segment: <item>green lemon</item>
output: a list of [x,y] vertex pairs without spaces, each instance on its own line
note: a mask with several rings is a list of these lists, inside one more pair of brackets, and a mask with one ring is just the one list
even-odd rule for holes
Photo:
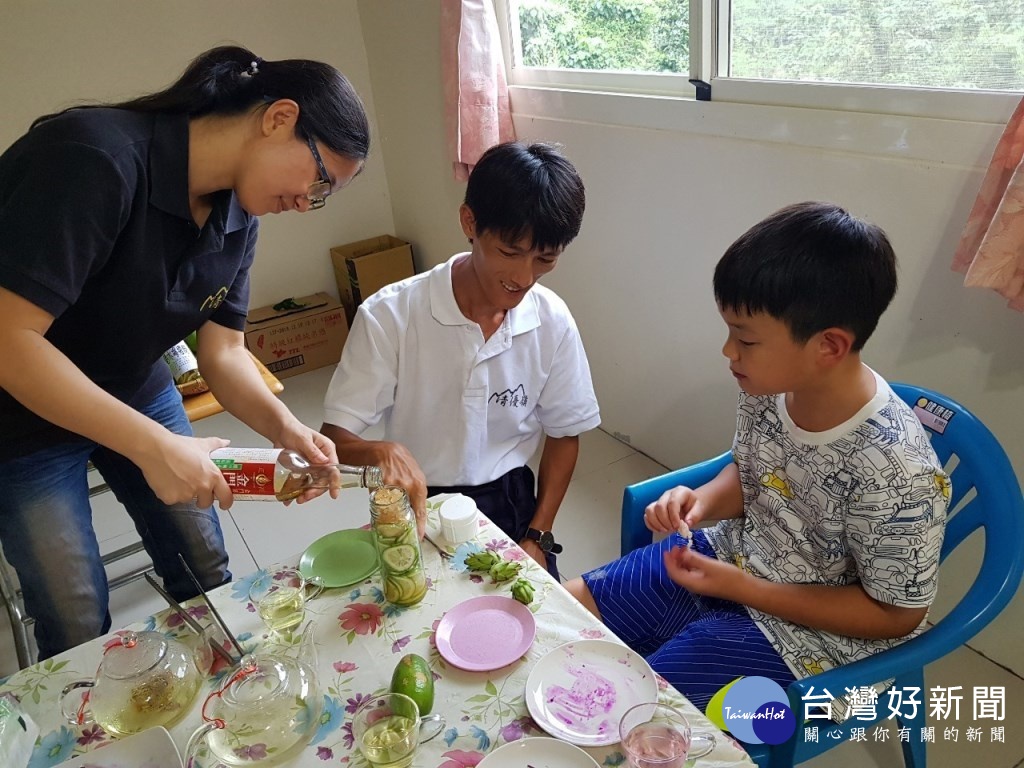
[[403,574],[407,572],[417,564],[418,559],[415,547],[403,544],[391,547],[383,551],[381,556],[386,569],[390,574],[395,575]]
[[394,670],[390,688],[391,692],[404,694],[415,701],[421,716],[429,713],[433,707],[434,699],[434,683],[432,673],[426,660],[417,654],[407,654],[400,659]]

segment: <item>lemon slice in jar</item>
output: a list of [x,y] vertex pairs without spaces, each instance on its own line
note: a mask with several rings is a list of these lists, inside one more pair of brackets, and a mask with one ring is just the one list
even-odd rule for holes
[[384,564],[388,571],[393,575],[398,575],[406,573],[414,567],[415,567],[418,561],[417,554],[415,547],[406,544],[402,544],[384,550],[381,556]]

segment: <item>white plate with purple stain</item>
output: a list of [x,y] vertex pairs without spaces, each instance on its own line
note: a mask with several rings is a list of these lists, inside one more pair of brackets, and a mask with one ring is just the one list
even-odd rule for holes
[[637,704],[657,702],[658,684],[653,670],[641,656],[620,643],[607,640],[593,639],[569,642],[551,651],[539,660],[527,680],[525,695],[527,707],[535,722],[550,735],[579,746],[590,747],[611,745],[619,741],[618,726],[623,714]]
[[544,737],[533,737],[520,739],[506,744],[486,755],[476,768],[534,768],[599,768],[599,764],[589,755],[578,747],[556,739]]

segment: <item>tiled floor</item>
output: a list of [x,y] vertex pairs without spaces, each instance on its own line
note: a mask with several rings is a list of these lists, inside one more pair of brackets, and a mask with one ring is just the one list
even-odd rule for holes
[[[989,768],[1024,767],[1024,681],[966,647],[928,668],[928,686],[963,686],[965,693],[960,727],[955,743],[945,730],[954,721],[935,721],[935,744],[929,746],[929,764],[934,768],[972,764]],[[568,578],[617,556],[619,511],[622,486],[662,472],[665,468],[602,432],[595,431],[583,436],[579,463],[558,519],[556,530],[567,551],[558,559],[563,575]],[[221,517],[232,568],[236,576],[295,555],[316,538],[331,531],[363,524],[367,518],[366,493],[347,490],[337,502],[324,498],[286,511],[278,504],[239,502]],[[817,768],[891,768],[902,765],[897,742],[847,743],[807,765]],[[322,396],[331,375],[330,367],[286,380],[282,398],[303,422],[317,427],[322,419]],[[997,724],[987,720],[981,741],[967,742],[966,722],[970,717],[970,689],[980,686],[1005,686],[1006,720]],[[165,606],[144,581],[137,581],[112,593],[111,608],[115,627],[135,621]],[[109,495],[95,499],[95,524],[104,552],[114,549],[136,538],[129,519]],[[239,446],[265,445],[265,441],[227,415],[219,415],[195,424],[197,434],[223,436]],[[16,664],[6,614],[0,615],[0,677],[16,670]],[[1005,743],[991,743],[990,725],[1004,725]],[[125,561],[116,565],[118,572],[131,565]]]

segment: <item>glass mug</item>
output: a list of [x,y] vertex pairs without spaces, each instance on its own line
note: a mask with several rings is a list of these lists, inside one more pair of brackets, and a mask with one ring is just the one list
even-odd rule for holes
[[412,763],[419,743],[429,741],[442,731],[445,724],[440,714],[421,719],[416,701],[403,694],[387,693],[373,697],[362,704],[353,716],[352,731],[355,743],[369,765],[375,768],[408,768]]
[[687,761],[707,755],[717,745],[714,736],[694,736],[683,714],[671,706],[655,703],[638,704],[626,711],[620,722],[619,731],[622,747],[631,768],[683,768]]
[[273,633],[284,633],[297,628],[304,618],[305,603],[320,594],[324,588],[322,580],[316,576],[306,580],[298,570],[288,568],[274,571],[256,580],[249,589],[249,597],[267,628]]

